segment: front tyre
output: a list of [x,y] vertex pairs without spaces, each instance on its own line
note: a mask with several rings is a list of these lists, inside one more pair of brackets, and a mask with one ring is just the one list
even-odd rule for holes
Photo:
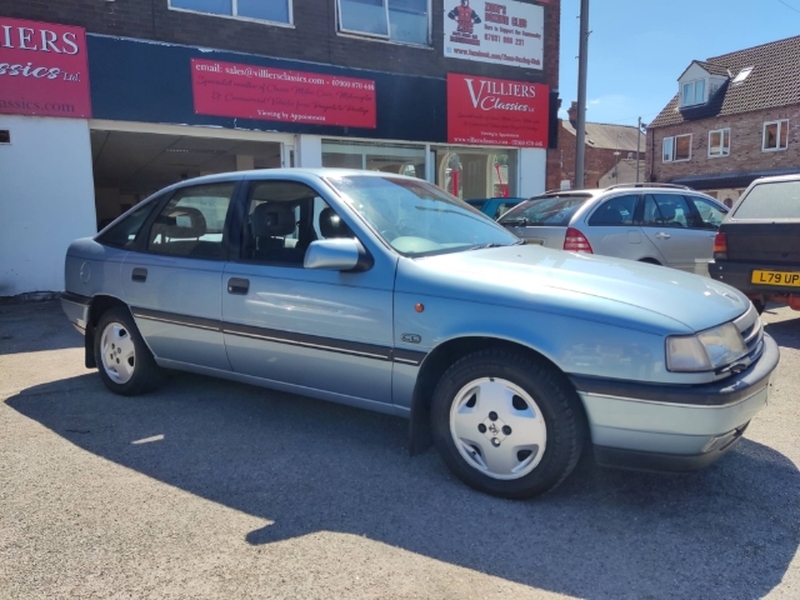
[[530,358],[520,353],[498,349],[488,349],[471,354],[459,360],[445,372],[434,393],[431,410],[432,426],[435,442],[446,464],[462,481],[474,488],[493,495],[515,499],[532,497],[553,489],[566,478],[578,462],[584,441],[585,424],[579,398],[563,375],[543,361]]
[[102,314],[98,322],[94,338],[94,356],[103,382],[110,390],[118,394],[129,396],[137,395],[154,389],[160,381],[160,371],[149,349],[144,342],[128,310],[123,307],[114,307]]

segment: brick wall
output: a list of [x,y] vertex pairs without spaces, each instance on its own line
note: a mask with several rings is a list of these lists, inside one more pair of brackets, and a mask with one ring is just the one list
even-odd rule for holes
[[[547,190],[559,189],[562,180],[569,180],[573,188],[578,187],[575,182],[576,144],[576,137],[561,126],[561,121],[559,121],[559,135],[557,148],[552,150],[548,151],[547,172]],[[593,148],[587,145],[585,150],[584,161],[585,187],[590,188],[597,187],[601,178],[616,165],[618,160],[627,158],[629,151],[620,151],[620,155],[614,155],[615,149],[599,148]],[[644,146],[647,142],[646,137],[642,136],[642,150],[640,154],[641,159],[645,160]],[[631,155],[636,159],[636,152]]]
[[[647,169],[648,179],[664,182],[680,177],[747,172],[795,167],[800,169],[800,104],[790,107],[760,111],[691,122],[648,130]],[[762,147],[763,122],[789,118],[788,150],[763,152]],[[691,161],[662,163],[662,145],[664,137],[692,134],[691,147]],[[708,131],[730,127],[731,133],[730,156],[708,158]]]
[[10,17],[82,26],[92,33],[146,39],[352,67],[427,76],[443,77],[448,71],[544,83],[558,89],[560,0],[550,0],[545,6],[545,33],[543,71],[445,58],[443,52],[443,1],[455,5],[454,0],[432,0],[432,48],[419,48],[336,34],[336,0],[293,0],[294,27],[283,27],[248,21],[170,10],[166,0],[0,0],[0,14]]

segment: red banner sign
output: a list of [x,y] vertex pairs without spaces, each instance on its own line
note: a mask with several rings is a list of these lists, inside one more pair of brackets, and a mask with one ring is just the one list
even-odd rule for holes
[[0,17],[0,113],[60,117],[91,118],[91,109],[85,32],[83,28]]
[[376,128],[375,81],[307,72],[293,71],[266,67],[197,59],[191,60],[194,107],[197,114],[334,126],[348,126],[362,128]]
[[549,90],[547,85],[450,73],[447,78],[447,112],[448,142],[456,144],[511,146],[515,147],[546,148],[548,144]]

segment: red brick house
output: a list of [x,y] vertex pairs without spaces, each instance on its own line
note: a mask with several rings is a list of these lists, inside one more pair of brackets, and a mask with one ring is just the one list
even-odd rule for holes
[[701,61],[693,61],[678,79],[678,92],[648,127],[647,168],[649,180],[684,184],[711,194],[722,200],[735,201],[750,182],[761,176],[800,172],[800,35]]
[[[629,126],[587,122],[585,140],[585,187],[603,187],[617,183],[628,183],[636,181],[636,159],[639,158],[639,181],[644,181],[646,137],[643,132],[641,136],[635,127]],[[569,120],[558,119],[558,140],[556,148],[548,152],[547,178],[547,189],[576,188],[575,178],[577,103],[573,102],[568,112]]]

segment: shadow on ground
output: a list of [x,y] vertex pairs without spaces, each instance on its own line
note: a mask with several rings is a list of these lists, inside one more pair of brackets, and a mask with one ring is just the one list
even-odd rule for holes
[[75,331],[60,307],[60,301],[51,301],[19,303],[0,303],[0,355],[83,347],[84,341],[81,334]]
[[[188,492],[273,522],[262,529],[242,533],[243,543],[266,544],[323,530],[352,533],[433,558],[526,585],[583,598],[760,598],[780,583],[800,544],[800,474],[791,461],[768,447],[747,440],[714,467],[688,476],[668,476],[598,469],[586,456],[574,474],[556,491],[534,501],[508,502],[476,493],[452,478],[433,450],[413,459],[407,454],[407,424],[403,420],[303,398],[195,376],[175,374],[159,392],[131,400],[106,392],[98,376],[92,374],[31,388],[9,399],[6,404],[85,450]],[[164,435],[149,443],[131,442]]]

